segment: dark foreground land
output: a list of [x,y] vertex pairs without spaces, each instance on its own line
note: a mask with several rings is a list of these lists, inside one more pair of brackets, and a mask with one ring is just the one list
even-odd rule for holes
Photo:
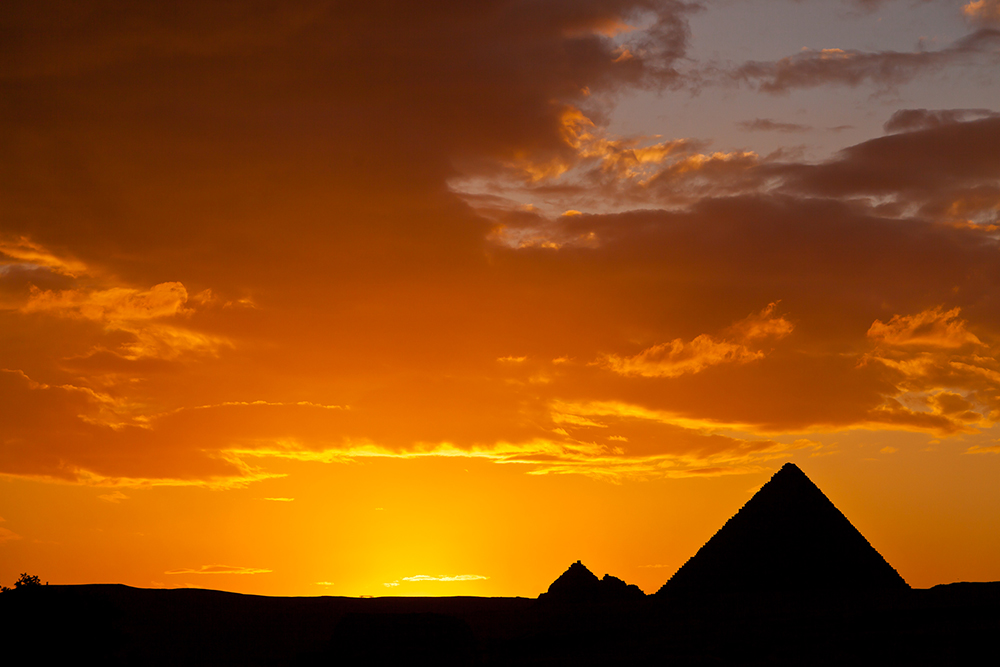
[[85,661],[96,665],[330,665],[379,664],[422,665],[946,665],[995,664],[1000,628],[1000,582],[952,584],[879,596],[788,595],[669,599],[659,596],[618,603],[565,603],[523,598],[273,598],[194,589],[152,590],[116,585],[43,586],[0,595],[0,621],[8,648],[24,647],[41,665]]

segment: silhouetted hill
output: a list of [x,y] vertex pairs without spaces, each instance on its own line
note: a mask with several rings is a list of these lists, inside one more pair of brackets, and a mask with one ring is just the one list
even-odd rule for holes
[[755,592],[770,594],[815,594],[876,593],[908,590],[908,585],[808,477],[795,464],[787,463],[691,558],[661,588],[656,595],[736,595]]
[[641,600],[645,595],[637,586],[627,584],[622,580],[609,574],[600,579],[578,560],[573,564],[549,586],[548,591],[539,596],[540,601],[556,603],[615,603]]
[[694,604],[682,598],[667,598],[660,604],[546,604],[523,598],[286,598],[243,595],[205,590],[149,590],[117,585],[45,586],[22,595],[0,594],[0,616],[11,664],[77,664],[82,658],[99,665],[280,666],[375,664],[506,665],[732,665],[741,666],[784,665],[925,665],[930,666],[983,664],[982,656],[995,651],[996,630],[1000,627],[1000,582],[996,583],[955,583],[881,597],[840,597],[826,600],[794,598],[787,604]]

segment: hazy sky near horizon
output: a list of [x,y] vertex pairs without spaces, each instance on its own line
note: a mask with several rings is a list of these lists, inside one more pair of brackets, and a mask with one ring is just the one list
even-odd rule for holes
[[796,461],[912,586],[1000,578],[1000,221],[1000,4],[995,0],[510,0],[317,2],[283,3],[8,2],[0,16],[0,583],[28,570],[54,583],[113,581],[139,586],[195,586],[280,595],[537,595],[575,559],[653,592],[785,461]]

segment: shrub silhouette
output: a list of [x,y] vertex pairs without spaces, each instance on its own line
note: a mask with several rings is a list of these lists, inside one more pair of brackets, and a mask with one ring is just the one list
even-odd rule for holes
[[0,586],[0,592],[4,593],[18,589],[28,589],[41,586],[42,584],[39,575],[30,575],[26,573],[21,573],[13,588],[5,587],[7,586]]

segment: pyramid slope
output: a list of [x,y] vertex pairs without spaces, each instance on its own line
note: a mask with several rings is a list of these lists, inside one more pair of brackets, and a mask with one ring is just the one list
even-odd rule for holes
[[902,578],[806,475],[795,464],[787,463],[691,558],[661,588],[657,594],[707,594],[751,592],[870,591],[904,590],[910,588]]

